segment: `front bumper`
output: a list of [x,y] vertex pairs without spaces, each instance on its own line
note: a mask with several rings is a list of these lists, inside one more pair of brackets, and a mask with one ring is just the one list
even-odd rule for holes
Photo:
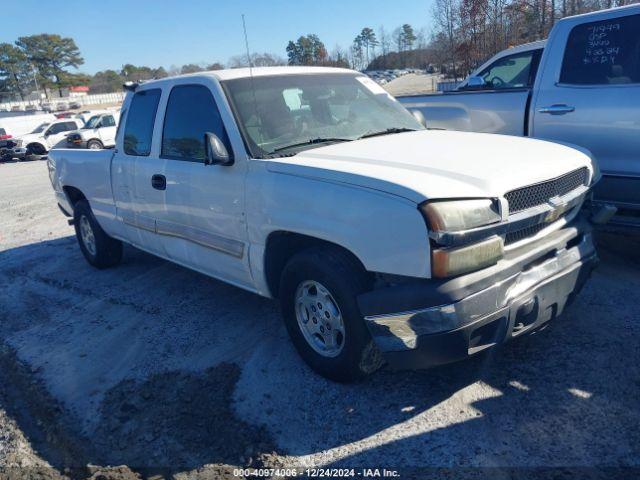
[[565,307],[578,293],[598,261],[590,230],[586,222],[581,221],[551,234],[532,245],[522,247],[512,252],[496,265],[487,269],[444,281],[424,281],[376,290],[359,296],[358,302],[372,337],[391,365],[397,368],[421,368],[455,362],[533,330],[562,313]]

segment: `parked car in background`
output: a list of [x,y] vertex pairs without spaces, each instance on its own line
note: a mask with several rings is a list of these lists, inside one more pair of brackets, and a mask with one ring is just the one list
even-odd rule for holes
[[12,137],[12,135],[8,134],[4,128],[0,127],[0,160],[2,156],[2,151],[7,148],[7,143]]
[[48,156],[49,175],[61,210],[73,218],[80,249],[89,263],[98,268],[114,267],[121,259],[123,242],[264,296],[280,299],[286,327],[298,352],[313,369],[332,380],[349,381],[371,373],[382,364],[381,353],[396,367],[418,368],[460,360],[536,329],[560,314],[586,280],[597,259],[589,228],[579,210],[600,173],[588,153],[555,143],[513,137],[454,132],[429,131],[371,79],[355,71],[317,67],[274,67],[216,71],[129,85],[115,149],[98,151],[55,149]]
[[41,103],[41,107],[44,112],[52,112],[53,110],[53,106],[50,102],[46,101],[48,102],[43,102]]
[[20,160],[27,159],[31,156],[39,156],[44,155],[53,147],[65,139],[66,135],[72,131],[76,130],[82,126],[82,122],[78,119],[63,119],[41,124],[30,133],[18,137],[13,139],[9,142],[10,151],[5,152],[5,156],[9,155]]
[[80,109],[82,106],[83,105],[79,102],[77,101],[73,101],[69,103],[69,109]]
[[55,105],[55,110],[59,112],[61,112],[69,109],[69,106],[67,102],[57,102]]
[[93,115],[79,130],[72,132],[66,137],[67,147],[72,148],[82,148],[95,149],[110,148],[115,146],[115,136],[119,117],[119,113],[109,112],[104,112]]
[[0,116],[0,128],[3,128],[7,133],[13,137],[17,137],[33,131],[39,125],[55,120],[55,116],[47,113],[38,113],[34,114],[30,114],[6,116]]
[[408,96],[397,98],[407,108],[421,110],[430,128],[496,133],[532,137],[581,146],[591,151],[597,160],[603,173],[603,179],[595,189],[594,195],[596,202],[618,208],[610,224],[640,231],[640,5],[629,6],[565,18],[557,22],[547,40],[517,47],[501,52],[477,69],[456,91],[437,95]]

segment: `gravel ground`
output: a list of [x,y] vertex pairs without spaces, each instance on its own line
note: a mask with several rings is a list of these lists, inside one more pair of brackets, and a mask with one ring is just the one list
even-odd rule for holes
[[635,297],[640,288],[640,242],[626,237],[600,236],[602,263],[573,306],[546,329],[496,351],[464,363],[421,372],[382,372],[357,385],[335,385],[313,374],[296,355],[287,338],[274,303],[128,247],[122,266],[106,271],[94,270],[83,260],[70,227],[55,205],[44,162],[0,164],[0,459],[0,466],[49,477],[135,478],[132,471],[186,478],[214,478],[236,466],[439,467],[490,467],[507,476],[513,467],[640,467],[640,308]]
[[409,95],[416,95],[436,92],[437,84],[441,79],[439,74],[406,74],[391,81],[382,87],[394,96]]

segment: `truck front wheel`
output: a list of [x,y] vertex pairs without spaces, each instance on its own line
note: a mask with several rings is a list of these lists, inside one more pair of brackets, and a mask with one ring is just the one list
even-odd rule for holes
[[323,376],[334,381],[347,382],[362,378],[378,369],[382,364],[381,356],[373,342],[357,306],[356,297],[370,288],[370,281],[364,269],[347,253],[332,247],[320,247],[307,250],[293,256],[284,269],[281,280],[280,289],[281,306],[286,327],[296,349],[309,366]]
[[107,268],[118,264],[121,260],[123,251],[122,242],[107,235],[100,226],[95,218],[87,201],[85,200],[79,200],[74,207],[74,224],[77,238],[82,252],[86,260],[95,267],[101,269]]

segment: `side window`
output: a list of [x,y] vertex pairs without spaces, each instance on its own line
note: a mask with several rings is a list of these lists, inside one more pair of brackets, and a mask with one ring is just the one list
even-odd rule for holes
[[64,129],[64,124],[62,123],[57,123],[50,126],[46,133],[50,135],[61,133],[62,131],[66,131]]
[[147,156],[150,154],[154,123],[158,105],[161,94],[161,89],[151,89],[135,93],[129,108],[124,134],[124,151],[126,155]]
[[61,131],[70,131],[77,130],[78,128],[77,124],[74,122],[65,122],[63,125],[63,130]]
[[640,23],[640,15],[634,15],[603,21],[587,23],[574,27],[570,32],[564,55],[560,78],[560,83],[579,85],[602,85],[640,83]]
[[507,56],[497,60],[478,75],[484,79],[486,89],[504,89],[529,87],[530,85],[532,63],[535,51],[534,50]]
[[115,126],[115,121],[113,116],[109,115],[102,117],[101,125],[104,127],[111,127]]
[[206,132],[215,133],[222,141],[230,152],[231,151],[226,133],[215,101],[209,89],[202,85],[182,85],[173,88],[168,100],[163,131],[161,156],[165,158],[193,161],[204,161],[205,151],[204,136]]

